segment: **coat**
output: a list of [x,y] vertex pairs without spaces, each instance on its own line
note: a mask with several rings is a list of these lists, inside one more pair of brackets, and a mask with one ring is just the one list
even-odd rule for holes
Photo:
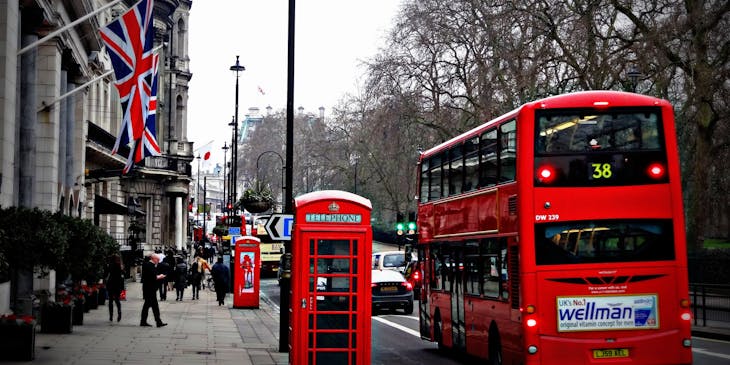
[[114,297],[118,297],[124,288],[124,279],[122,269],[119,265],[111,265],[107,267],[105,283],[106,289],[110,296]]
[[179,290],[185,289],[188,285],[187,278],[187,274],[188,268],[186,263],[182,262],[175,266],[175,272],[174,270],[175,276],[174,287]]
[[142,282],[143,286],[142,290],[144,299],[156,299],[157,292],[160,284],[157,279],[158,272],[156,267],[154,263],[148,260],[143,263],[142,268]]
[[211,275],[213,278],[216,288],[220,287],[222,288],[226,288],[229,286],[230,274],[228,267],[221,263],[217,263],[213,265],[211,271]]

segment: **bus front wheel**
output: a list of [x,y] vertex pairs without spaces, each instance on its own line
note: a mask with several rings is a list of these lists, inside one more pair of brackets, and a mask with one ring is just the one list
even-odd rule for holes
[[500,340],[498,335],[494,331],[490,331],[489,342],[489,346],[488,365],[502,365],[502,353]]

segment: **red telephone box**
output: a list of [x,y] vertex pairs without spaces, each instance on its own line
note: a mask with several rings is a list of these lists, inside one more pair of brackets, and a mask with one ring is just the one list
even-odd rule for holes
[[291,292],[290,345],[290,364],[324,365],[329,364],[369,365],[371,357],[371,276],[372,232],[370,222],[371,204],[368,199],[344,191],[320,191],[303,195],[295,199],[295,215],[292,248]]
[[259,308],[260,268],[260,241],[257,237],[249,236],[242,236],[235,239],[235,250],[231,265],[233,268],[234,281],[233,282],[233,308]]

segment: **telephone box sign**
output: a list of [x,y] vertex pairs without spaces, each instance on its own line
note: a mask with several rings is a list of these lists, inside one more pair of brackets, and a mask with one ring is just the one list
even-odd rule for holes
[[659,329],[658,306],[658,299],[656,294],[647,294],[643,295],[603,296],[557,297],[558,324],[558,332],[602,330],[655,329]]
[[358,224],[362,223],[362,216],[359,214],[323,214],[311,213],[305,215],[305,221],[309,223],[349,223]]

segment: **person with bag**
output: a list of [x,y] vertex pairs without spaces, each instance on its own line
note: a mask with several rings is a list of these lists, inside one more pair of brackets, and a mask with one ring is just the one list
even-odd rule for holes
[[176,301],[182,301],[183,297],[184,291],[188,284],[187,281],[188,267],[182,257],[178,257],[177,262],[174,273],[175,273],[174,284],[175,289],[177,294]]
[[107,272],[105,281],[109,302],[109,321],[113,321],[113,307],[116,303],[117,311],[117,322],[121,321],[121,303],[120,301],[122,292],[124,289],[123,264],[120,256],[117,254],[110,256],[108,265],[106,271]]

